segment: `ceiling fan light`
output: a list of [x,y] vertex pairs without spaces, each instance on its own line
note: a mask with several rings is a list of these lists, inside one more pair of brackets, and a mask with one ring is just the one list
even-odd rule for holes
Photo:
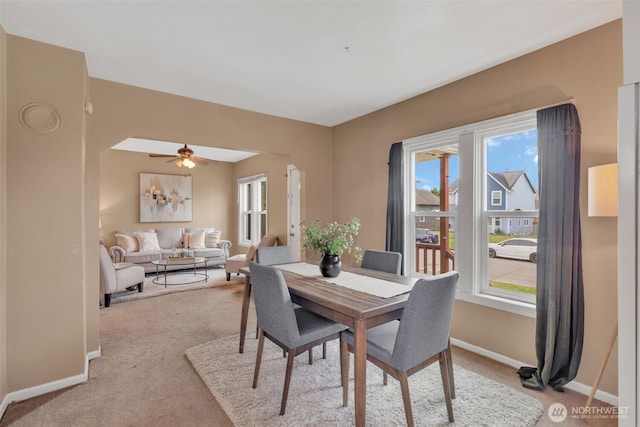
[[183,159],[179,158],[181,159],[177,159],[175,163],[178,167],[182,167],[183,165]]
[[191,159],[187,158],[185,158],[182,162],[182,164],[188,168],[192,168],[196,165],[195,164]]

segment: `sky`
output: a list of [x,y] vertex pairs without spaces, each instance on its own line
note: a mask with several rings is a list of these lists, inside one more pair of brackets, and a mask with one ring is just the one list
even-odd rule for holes
[[[535,129],[530,131],[490,138],[487,142],[487,171],[492,172],[499,172],[524,170],[536,189],[538,188],[538,172],[537,133]],[[439,188],[439,160],[416,162],[416,188],[428,189]],[[459,173],[458,156],[451,156],[449,164],[449,182],[451,183],[458,179]]]

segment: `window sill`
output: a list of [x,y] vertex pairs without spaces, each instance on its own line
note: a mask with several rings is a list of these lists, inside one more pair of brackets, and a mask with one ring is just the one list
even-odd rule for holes
[[490,295],[482,294],[471,294],[463,292],[457,292],[456,299],[463,301],[488,307],[509,312],[527,317],[536,318],[536,306],[533,304],[511,300]]

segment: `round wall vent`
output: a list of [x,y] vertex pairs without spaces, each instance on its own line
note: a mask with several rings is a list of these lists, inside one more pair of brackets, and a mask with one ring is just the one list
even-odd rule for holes
[[27,130],[36,134],[52,134],[57,132],[62,126],[62,119],[59,113],[55,107],[44,103],[30,103],[25,105],[20,109],[19,116],[19,123]]

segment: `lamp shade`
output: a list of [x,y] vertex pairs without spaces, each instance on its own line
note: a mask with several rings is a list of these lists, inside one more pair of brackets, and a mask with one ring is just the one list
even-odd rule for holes
[[588,216],[593,217],[615,217],[618,213],[618,164],[614,163],[591,167],[588,170]]

